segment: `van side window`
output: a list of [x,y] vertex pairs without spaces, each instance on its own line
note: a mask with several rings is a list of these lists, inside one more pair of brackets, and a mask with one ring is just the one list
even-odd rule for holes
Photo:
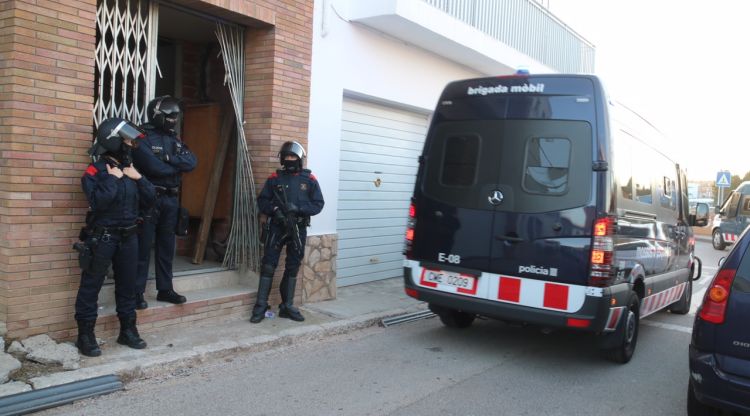
[[631,149],[633,145],[629,135],[622,131],[616,131],[614,136],[615,140],[614,146],[614,150],[617,154],[617,158],[614,166],[616,178],[618,184],[621,197],[628,200],[633,200],[632,154]]
[[640,168],[635,170],[634,174],[635,184],[635,200],[641,203],[648,204],[653,204],[651,176],[653,176],[649,170],[653,168],[651,157],[647,157],[652,153],[644,145],[640,143],[634,149],[636,153],[641,155],[647,159],[642,161],[642,163],[639,163]]
[[750,195],[743,195],[740,207],[740,215],[745,216],[750,216]]
[[524,190],[531,193],[550,195],[559,195],[567,192],[568,176],[571,148],[570,140],[565,138],[535,138],[530,139],[527,143],[523,185]]
[[474,184],[477,168],[479,149],[479,137],[475,135],[464,135],[460,136],[451,136],[447,138],[444,153],[442,167],[441,179],[440,183],[445,186],[469,186]]
[[741,194],[737,193],[734,193],[731,198],[724,207],[727,217],[732,218],[737,216],[737,212]]

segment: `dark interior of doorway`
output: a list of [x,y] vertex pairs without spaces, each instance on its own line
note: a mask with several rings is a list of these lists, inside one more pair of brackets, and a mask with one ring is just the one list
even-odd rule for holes
[[[159,25],[157,57],[159,67],[155,87],[155,96],[171,95],[180,99],[183,107],[183,123],[178,134],[197,157],[198,165],[194,171],[184,174],[180,195],[180,204],[190,212],[190,224],[188,236],[178,237],[173,270],[175,276],[218,270],[224,270],[221,266],[229,233],[231,218],[235,152],[233,134],[221,134],[222,123],[226,117],[233,117],[229,91],[224,84],[224,65],[215,33],[216,25],[213,21],[161,4],[159,12]],[[220,164],[221,176],[208,235],[201,241],[199,233],[201,222],[205,220],[204,205],[210,193],[208,187],[222,140],[228,140],[226,155]],[[154,278],[153,254],[149,277]],[[202,261],[199,251],[203,251]]]

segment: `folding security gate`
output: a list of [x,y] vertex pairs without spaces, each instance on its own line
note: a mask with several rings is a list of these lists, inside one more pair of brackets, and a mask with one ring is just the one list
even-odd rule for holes
[[115,116],[124,118],[136,123],[142,122],[145,118],[145,109],[154,92],[156,65],[156,46],[158,30],[158,4],[147,0],[99,0],[97,8],[97,36],[95,59],[96,96],[94,106],[94,122],[97,127],[103,119]]

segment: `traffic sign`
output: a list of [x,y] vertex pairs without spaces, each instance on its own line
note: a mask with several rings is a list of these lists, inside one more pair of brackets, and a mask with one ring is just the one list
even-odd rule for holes
[[727,188],[731,186],[731,175],[729,171],[719,171],[721,172],[717,172],[716,183],[717,187],[723,188],[725,187]]

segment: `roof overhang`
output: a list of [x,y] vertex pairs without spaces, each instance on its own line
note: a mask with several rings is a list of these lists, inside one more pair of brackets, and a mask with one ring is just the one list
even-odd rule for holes
[[503,75],[512,73],[522,67],[533,73],[551,73],[558,72],[551,68],[467,24],[420,0],[385,0],[371,1],[349,0],[347,7],[347,16],[350,22],[362,24],[476,70],[488,75]]

